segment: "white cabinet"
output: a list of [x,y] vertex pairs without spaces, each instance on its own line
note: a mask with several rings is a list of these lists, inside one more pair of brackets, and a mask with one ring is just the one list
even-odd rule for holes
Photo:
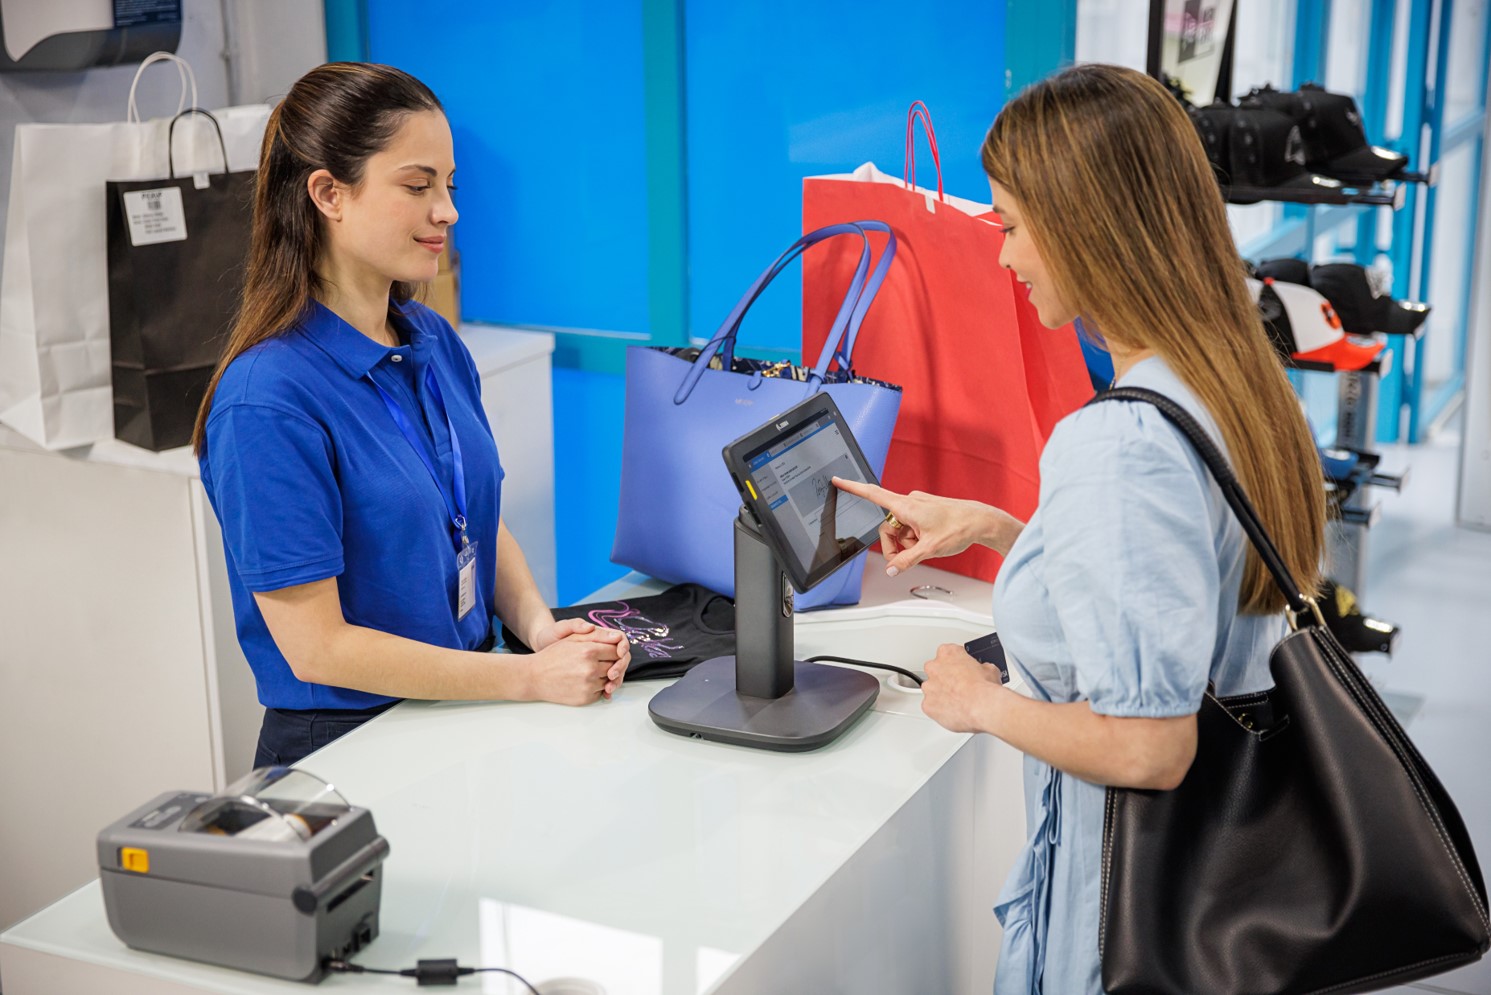
[[[0,425],[0,799],[0,929],[17,921],[97,876],[94,840],[98,829],[162,789],[218,789],[250,769],[262,711],[256,700],[252,676],[237,644],[220,532],[188,449],[152,453],[112,440],[73,450],[48,452]],[[482,375],[484,401],[505,465],[504,513],[548,599],[555,592],[550,335],[468,325],[461,330]]]

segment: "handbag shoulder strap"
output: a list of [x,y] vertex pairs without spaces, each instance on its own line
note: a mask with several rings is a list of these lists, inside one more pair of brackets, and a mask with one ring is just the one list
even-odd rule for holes
[[1303,594],[1285,565],[1282,558],[1227,460],[1210,436],[1184,408],[1167,396],[1146,388],[1122,387],[1102,392],[1087,403],[1092,404],[1111,400],[1149,403],[1153,406],[1188,439],[1212,475],[1247,536],[1287,600],[1291,624],[1296,627],[1300,618],[1312,615],[1314,621],[1320,622],[1319,610],[1313,599]]

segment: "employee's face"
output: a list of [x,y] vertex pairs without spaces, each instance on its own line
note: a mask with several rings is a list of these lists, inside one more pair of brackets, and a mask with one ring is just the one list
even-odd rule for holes
[[998,263],[1012,272],[1024,286],[1041,322],[1049,328],[1058,328],[1069,323],[1077,316],[1075,311],[1062,300],[1055,287],[1024,218],[1019,203],[1000,185],[991,181],[995,209],[1000,214],[1005,230],[1005,236]]
[[420,282],[434,280],[449,228],[459,217],[452,199],[454,165],[452,136],[445,116],[435,110],[410,113],[386,147],[366,160],[362,182],[346,191],[340,219],[330,227],[339,251],[390,281]]

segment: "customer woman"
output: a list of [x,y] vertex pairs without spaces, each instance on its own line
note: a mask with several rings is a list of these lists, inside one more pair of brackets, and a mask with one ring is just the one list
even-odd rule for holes
[[[1150,405],[1109,401],[1080,409],[1057,425],[1042,455],[1039,504],[1028,523],[981,503],[839,483],[893,513],[880,535],[890,574],[981,542],[1007,557],[995,586],[994,613],[1005,649],[1034,695],[1028,698],[1002,687],[997,671],[946,645],[926,667],[924,711],[951,730],[995,735],[1025,753],[1028,842],[995,909],[1005,929],[995,992],[1082,995],[1100,992],[1099,893],[1105,786],[1167,790],[1182,782],[1196,752],[1198,707],[1209,682],[1223,695],[1269,688],[1268,652],[1284,632],[1283,600],[1190,443]],[[1043,324],[1055,329],[1077,319],[1102,337],[1113,356],[1117,383],[1167,394],[1196,417],[1223,447],[1292,574],[1307,591],[1317,584],[1323,532],[1323,490],[1319,464],[1296,399],[1261,327],[1232,238],[1216,180],[1183,108],[1159,83],[1127,68],[1093,65],[1071,68],[1029,88],[1000,111],[981,153],[1006,236],[999,262],[1024,284]]]
[[[433,279],[456,212],[451,194],[455,169],[450,129],[435,94],[407,73],[377,64],[332,63],[303,76],[270,116],[261,151],[243,301],[221,361],[201,406],[193,439],[206,492],[222,525],[239,638],[266,709],[255,764],[293,763],[403,698],[544,700],[579,705],[609,696],[620,684],[630,659],[623,635],[575,621],[555,623],[500,512],[503,469],[481,402],[477,371],[464,345],[444,320],[413,299],[417,285]],[[537,652],[532,656],[491,655],[493,611]]]

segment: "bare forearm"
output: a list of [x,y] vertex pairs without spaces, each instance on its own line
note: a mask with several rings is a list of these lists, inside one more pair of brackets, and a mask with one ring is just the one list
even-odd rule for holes
[[972,541],[993,549],[1002,555],[1006,555],[1026,525],[1003,510],[993,506],[983,505],[983,511],[978,517],[977,529]]
[[554,621],[549,607],[538,589],[520,546],[504,523],[500,522],[497,541],[496,584],[492,606],[497,616],[531,648],[537,632]]
[[435,700],[526,700],[531,698],[531,658],[442,648],[362,626],[340,625],[327,634],[300,664],[296,671],[300,680],[396,697]]
[[1087,702],[1055,703],[1034,700],[1001,687],[992,688],[981,714],[983,729],[1022,751],[1065,772],[1095,784],[1137,788],[1168,789],[1177,785],[1192,761],[1195,749],[1195,716],[1156,719],[1117,717],[1095,713]]

